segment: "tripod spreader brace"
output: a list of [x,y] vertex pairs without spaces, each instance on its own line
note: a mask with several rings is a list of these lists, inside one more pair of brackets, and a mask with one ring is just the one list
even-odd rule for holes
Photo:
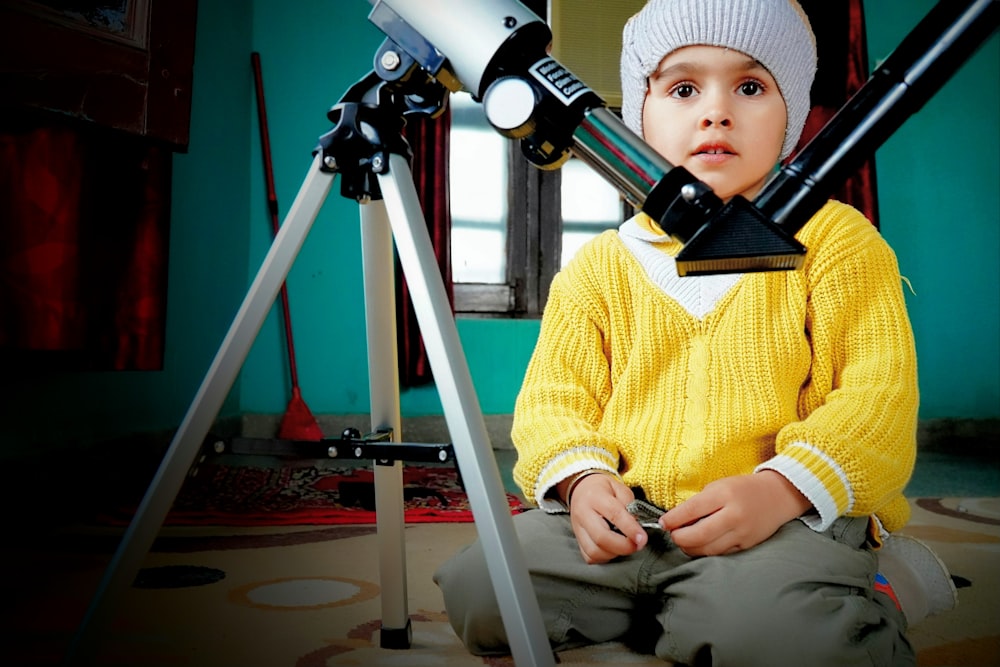
[[371,460],[377,465],[393,465],[396,461],[432,463],[446,463],[455,459],[453,446],[449,444],[404,442],[392,442],[393,429],[381,429],[362,435],[358,429],[351,427],[345,429],[339,438],[326,438],[314,441],[267,438],[234,437],[228,440],[214,437],[207,438],[204,447],[205,454],[267,455],[300,459],[336,459]]

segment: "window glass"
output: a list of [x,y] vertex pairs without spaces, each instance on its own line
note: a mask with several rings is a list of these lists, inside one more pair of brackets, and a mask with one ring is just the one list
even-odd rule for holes
[[564,267],[582,245],[603,230],[616,228],[622,223],[623,209],[622,199],[617,189],[590,167],[577,158],[571,158],[562,168],[561,203],[561,213],[563,224],[561,259],[560,266]]
[[468,93],[461,92],[451,95],[452,121],[450,144],[450,190],[452,221],[452,269],[454,282],[477,283],[503,283],[506,279],[506,258],[508,166],[506,140],[488,124],[480,104],[474,102]]

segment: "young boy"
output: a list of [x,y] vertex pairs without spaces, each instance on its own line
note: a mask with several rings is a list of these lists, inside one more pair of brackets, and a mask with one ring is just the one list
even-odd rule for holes
[[[538,342],[515,407],[516,481],[542,511],[525,512],[514,519],[554,650],[610,640],[636,641],[665,660],[691,665],[913,665],[905,615],[890,596],[875,587],[879,546],[908,520],[909,507],[902,493],[913,468],[918,400],[915,353],[895,256],[866,218],[848,205],[831,201],[796,235],[809,251],[799,271],[679,278],[672,258],[680,248],[644,213],[591,241],[553,281]],[[686,168],[726,200],[739,194],[751,201],[796,144],[807,116],[816,60],[815,37],[795,0],[652,0],[624,28],[622,65],[623,121],[673,165]],[[476,654],[506,653],[508,644],[495,599],[481,584],[489,579],[479,542],[444,564],[436,574],[452,625],[468,648]],[[643,527],[626,507],[637,495],[668,511],[652,526]]]

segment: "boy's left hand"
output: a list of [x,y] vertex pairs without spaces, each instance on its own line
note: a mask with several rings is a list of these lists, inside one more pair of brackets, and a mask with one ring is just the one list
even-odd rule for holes
[[658,522],[664,529],[670,531],[673,542],[689,556],[721,555],[748,549],[766,540],[787,522],[801,515],[811,508],[810,502],[782,475],[773,471],[765,470],[754,474],[724,478],[710,483],[699,493],[669,510]]

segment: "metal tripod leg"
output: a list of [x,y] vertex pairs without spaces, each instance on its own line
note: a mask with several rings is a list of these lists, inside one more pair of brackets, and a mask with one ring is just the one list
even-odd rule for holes
[[[400,442],[401,426],[397,354],[393,241],[391,230],[383,202],[376,200],[360,207],[362,248],[371,422],[372,431],[391,429],[393,442]],[[405,525],[402,472],[402,463],[397,461],[390,465],[375,465],[374,474],[381,605],[380,646],[387,648],[409,648],[411,639],[410,621],[408,616],[404,529]]]
[[102,632],[107,628],[115,603],[131,585],[156,537],[176,496],[244,362],[255,339],[330,189],[335,175],[320,170],[322,155],[318,153],[296,198],[219,349],[114,555],[68,650],[67,664],[91,664]]
[[403,157],[391,153],[389,174],[379,176],[379,182],[400,259],[441,400],[457,461],[461,471],[513,656],[518,665],[544,667],[554,665],[554,658],[545,632],[540,610],[529,578],[523,553],[515,535],[510,510],[461,344],[407,162]]

